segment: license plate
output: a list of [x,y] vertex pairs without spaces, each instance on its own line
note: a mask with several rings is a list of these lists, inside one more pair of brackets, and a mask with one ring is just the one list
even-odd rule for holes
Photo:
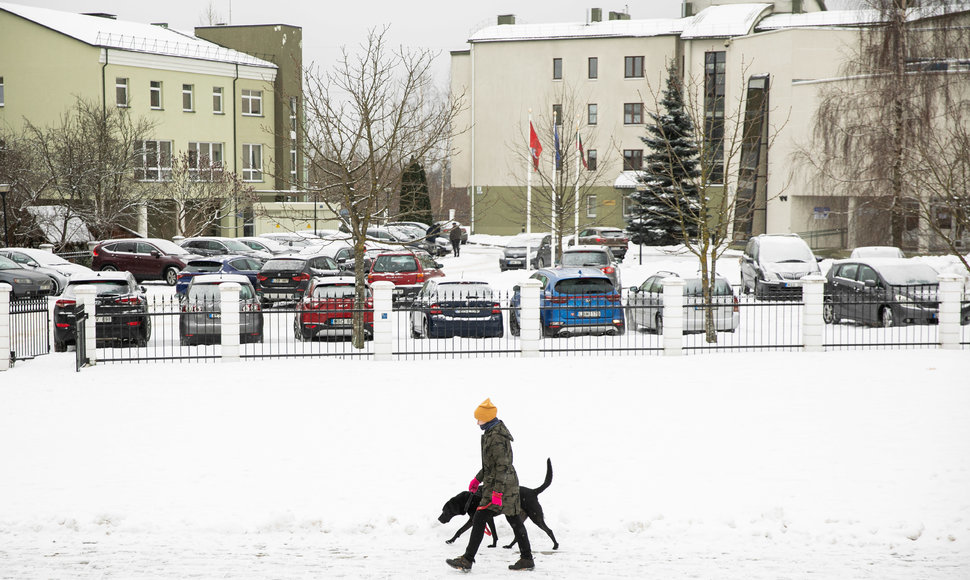
[[600,317],[600,311],[577,311],[576,314],[577,317]]
[[518,265],[522,264],[522,260],[508,260],[508,264],[513,265]]
[[331,319],[330,324],[333,326],[345,326],[354,324],[352,319]]
[[275,284],[285,284],[289,281],[287,279],[283,279],[277,278],[276,279],[272,279],[272,283]]
[[478,313],[478,309],[468,308],[459,308],[454,311],[458,314],[474,314]]
[[221,313],[209,313],[208,316],[209,319],[220,319],[221,317]]
[[113,319],[109,316],[97,316],[95,317],[96,323],[111,323]]

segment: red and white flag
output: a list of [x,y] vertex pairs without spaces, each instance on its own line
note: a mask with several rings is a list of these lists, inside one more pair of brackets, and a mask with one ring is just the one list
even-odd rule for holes
[[538,170],[539,160],[542,150],[542,146],[530,120],[530,152],[534,167],[535,170]]
[[577,138],[579,154],[581,160],[584,168],[588,170],[588,165],[581,139],[581,137],[577,132]]

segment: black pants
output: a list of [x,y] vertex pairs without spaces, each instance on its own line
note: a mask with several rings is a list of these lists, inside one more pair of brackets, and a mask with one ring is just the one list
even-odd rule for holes
[[460,252],[460,242],[454,242],[453,240],[452,244],[454,257],[458,257]]
[[[464,554],[464,557],[473,562],[482,541],[488,517],[495,514],[487,510],[481,510],[476,512],[474,517],[468,545]],[[532,556],[531,547],[527,532],[521,517],[515,516],[516,517],[506,516],[507,521],[512,528],[514,536],[517,541],[520,551],[520,558],[531,560]]]

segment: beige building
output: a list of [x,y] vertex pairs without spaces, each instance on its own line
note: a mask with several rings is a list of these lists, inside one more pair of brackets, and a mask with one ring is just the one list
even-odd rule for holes
[[[821,87],[839,81],[842,64],[859,39],[859,27],[869,24],[878,16],[870,10],[831,10],[823,0],[751,3],[722,0],[685,2],[683,19],[636,19],[627,14],[591,9],[582,22],[557,24],[516,24],[514,15],[499,16],[497,24],[472,33],[467,50],[452,52],[452,92],[465,94],[469,106],[453,141],[452,186],[467,188],[475,203],[474,224],[476,232],[506,234],[525,229],[525,199],[530,108],[543,149],[539,165],[551,171],[552,132],[549,120],[553,107],[566,111],[567,123],[576,114],[585,153],[594,152],[598,161],[592,184],[580,190],[579,223],[624,227],[629,204],[624,201],[636,185],[634,173],[648,152],[642,140],[655,98],[663,87],[668,62],[682,69],[688,93],[695,95],[700,119],[736,118],[762,139],[752,142],[757,163],[725,174],[719,181],[747,212],[734,222],[734,238],[741,239],[760,233],[799,233],[817,248],[854,247],[859,232],[853,231],[855,199],[819,190],[796,160],[795,151],[809,143]],[[531,230],[548,229],[550,209],[543,200],[537,206],[534,184]],[[706,131],[707,146],[730,140]],[[571,135],[564,139],[565,156],[574,149]],[[544,176],[533,174],[541,185]]]
[[[154,127],[154,134],[144,142],[144,155],[135,177],[147,186],[169,178],[172,160],[187,151],[196,164],[209,160],[232,171],[259,194],[268,207],[234,207],[225,212],[216,230],[223,235],[238,235],[283,229],[306,229],[311,208],[277,208],[281,190],[292,190],[303,165],[289,156],[296,137],[286,130],[287,118],[292,118],[290,97],[298,96],[290,80],[285,95],[279,94],[279,67],[270,60],[235,50],[184,32],[169,29],[167,25],[119,21],[109,14],[83,15],[0,2],[0,127],[7,131],[18,131],[26,118],[38,126],[53,126],[78,98],[107,107],[124,108],[132,117],[148,119]],[[144,209],[137,224],[123,224],[144,235],[172,236],[177,231],[170,214]],[[299,37],[284,55],[302,46]],[[288,34],[297,35],[300,29],[286,26]],[[250,37],[260,32],[249,30],[244,33]]]

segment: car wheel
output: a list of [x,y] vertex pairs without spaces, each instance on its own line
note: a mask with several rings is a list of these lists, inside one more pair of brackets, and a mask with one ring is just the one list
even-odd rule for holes
[[50,277],[50,279],[52,283],[52,294],[50,295],[58,295],[60,294],[62,290],[59,285],[56,279],[52,277]]
[[101,267],[101,271],[109,272],[113,272],[118,270],[117,269],[114,265],[110,264],[106,264]]
[[431,329],[429,320],[426,318],[424,319],[423,328],[423,336],[426,338],[431,338]]
[[835,313],[834,309],[834,305],[831,299],[827,299],[823,304],[823,312],[822,310],[823,321],[827,324],[836,324],[840,322],[840,318]]
[[520,328],[519,323],[517,319],[514,314],[511,314],[509,318],[509,329],[512,336],[520,336]]
[[661,313],[657,313],[655,317],[655,328],[656,334],[661,335],[663,334],[663,316]]
[[894,326],[894,319],[891,307],[887,306],[882,306],[879,312],[879,321],[882,327],[887,328]]
[[171,265],[163,270],[163,277],[167,285],[171,286],[175,286],[177,282],[178,274],[178,269],[172,266]]
[[191,346],[191,341],[186,337],[181,337],[180,340],[180,346],[184,347]]

